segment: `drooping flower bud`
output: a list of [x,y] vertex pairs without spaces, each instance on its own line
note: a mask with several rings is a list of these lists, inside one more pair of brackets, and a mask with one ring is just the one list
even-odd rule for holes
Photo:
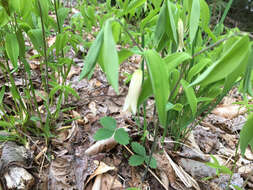
[[142,74],[143,76],[142,70],[136,70],[133,74],[130,84],[127,96],[126,97],[125,102],[123,107],[123,111],[130,111],[135,115],[137,111],[137,105],[139,96],[141,91],[142,81]]
[[179,41],[178,50],[176,51],[181,52],[182,52],[184,47],[184,27],[183,22],[180,18],[178,21],[178,31]]

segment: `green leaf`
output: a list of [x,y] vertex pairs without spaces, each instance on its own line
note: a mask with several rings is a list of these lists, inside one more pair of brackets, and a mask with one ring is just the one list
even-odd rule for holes
[[57,85],[51,90],[49,95],[50,99],[53,99],[54,94],[63,88],[62,87],[61,85]]
[[119,63],[118,56],[114,40],[111,27],[111,20],[107,20],[105,24],[104,31],[104,42],[103,46],[104,46],[102,50],[103,50],[103,58],[102,56],[106,76],[109,82],[112,86],[118,95],[119,92],[118,87],[118,80],[119,67]]
[[189,86],[188,82],[182,79],[181,82],[183,88],[185,92],[188,102],[190,105],[192,112],[193,115],[195,115],[197,111],[197,99],[195,95],[195,93],[192,87],[190,86]]
[[155,42],[155,45],[158,46],[163,37],[166,32],[166,21],[168,17],[167,14],[168,16],[168,11],[166,3],[164,2],[161,8],[157,23],[156,25],[154,38]]
[[156,103],[156,107],[157,109],[160,122],[164,128],[166,126],[167,118],[166,106],[168,98],[169,90],[168,76],[166,70],[166,66],[164,62],[161,58],[158,53],[152,50],[148,50],[146,51],[145,52],[145,58],[147,62],[148,67],[148,71],[150,76],[152,87],[154,94]]
[[115,141],[119,143],[120,144],[125,145],[129,144],[129,140],[130,140],[128,133],[122,128],[118,128],[120,129],[117,129],[114,135],[114,137]]
[[11,123],[9,122],[4,121],[0,121],[0,126],[3,127],[12,127]]
[[19,55],[21,58],[25,58],[25,53],[26,49],[25,45],[24,36],[22,32],[23,31],[19,29],[16,33],[17,38],[19,45]]
[[237,190],[243,190],[243,189],[236,185],[231,185]]
[[15,34],[7,34],[5,38],[5,49],[9,58],[10,59],[12,63],[14,68],[17,69],[18,67],[18,62],[17,64],[19,53],[19,46],[18,41]]
[[60,27],[61,32],[62,30],[62,26],[63,28],[64,21],[67,17],[69,12],[69,9],[64,7],[62,7],[57,10],[58,14],[59,23]]
[[138,107],[149,97],[153,94],[152,88],[150,88],[151,84],[151,81],[149,76],[143,83],[142,88],[140,95],[138,99]]
[[234,173],[227,167],[222,165],[218,167],[220,173],[232,175]]
[[138,155],[142,155],[140,156],[144,157],[146,156],[146,151],[144,147],[138,143],[137,142],[133,142],[132,141],[131,146],[134,152],[138,154]]
[[0,27],[1,27],[8,23],[10,17],[9,17],[4,8],[0,5]]
[[192,67],[191,67],[187,76],[187,81],[191,81],[193,77],[200,73],[210,62],[211,64],[211,59],[205,58],[202,59],[196,64]]
[[171,71],[171,70],[175,68],[183,62],[187,60],[189,60],[193,57],[187,53],[183,52],[178,52],[167,56],[167,57],[164,58],[164,62],[165,62],[167,66],[167,69],[170,73]]
[[143,5],[146,1],[147,0],[131,0],[129,4],[126,9],[126,11],[124,11],[124,14],[126,14],[135,10],[139,7]]
[[173,104],[169,102],[166,104],[166,111],[173,110],[180,112],[183,108],[183,105],[179,103]]
[[251,75],[253,76],[251,73],[252,73],[253,65],[253,49],[251,48],[249,53],[249,57],[248,61],[245,75],[243,83],[243,87],[244,91],[245,92],[252,96],[253,96],[253,92],[251,80]]
[[93,138],[98,141],[101,140],[107,139],[113,136],[114,132],[114,131],[109,130],[105,128],[101,128],[97,130]]
[[[157,164],[156,159],[155,160],[152,156],[150,163],[150,165],[149,166],[154,169],[157,168]],[[149,156],[146,156],[145,159],[146,164],[148,164],[149,158]]]
[[93,43],[89,50],[84,62],[84,65],[81,73],[80,76],[79,80],[80,80],[87,76],[95,65],[97,61],[103,42],[104,33],[103,30],[101,30]]
[[61,33],[57,34],[55,43],[56,51],[56,55],[58,56],[60,51],[62,51],[66,45],[68,41],[68,38],[67,33]]
[[120,64],[134,54],[133,53],[133,52],[129,50],[125,49],[121,49],[118,53],[119,58],[119,62]]
[[[241,63],[245,58],[248,54],[249,48],[249,40],[248,36],[244,36],[244,37],[237,38],[236,42],[225,52],[224,52],[222,57],[214,63],[191,84],[191,86],[201,83],[201,85],[207,85],[211,83],[225,78],[237,68],[238,68]],[[229,40],[234,40],[233,38]]]
[[245,153],[245,151],[249,143],[251,145],[251,149],[253,149],[253,142],[252,144],[253,140],[253,113],[251,113],[248,118],[242,129],[240,133],[240,147],[242,155],[246,154]]
[[110,117],[104,117],[100,119],[100,124],[105,128],[109,130],[114,131],[116,128],[116,120],[114,118]]
[[192,0],[192,7],[190,17],[190,22],[189,31],[190,41],[191,45],[192,43],[195,38],[198,28],[200,17],[200,3],[199,1],[201,0]]
[[214,164],[219,165],[220,165],[218,161],[215,156],[211,155],[210,156],[214,162]]
[[176,28],[177,28],[175,24],[175,20],[173,14],[172,9],[171,5],[172,7],[172,3],[169,1],[167,1],[168,5],[167,3],[169,17],[170,25],[169,29],[172,34],[173,38],[177,45],[177,33]]
[[210,13],[208,5],[205,0],[200,0],[200,11],[201,27],[204,28],[205,28],[209,26],[210,18]]
[[41,48],[43,47],[43,41],[42,30],[40,29],[32,29],[28,31],[28,35],[34,47],[38,52],[42,52]]
[[134,166],[138,166],[142,164],[143,164],[145,158],[143,156],[137,155],[132,155],[129,159],[129,165]]
[[7,87],[3,86],[2,87],[0,93],[0,105],[2,105],[3,101],[4,94],[5,92],[5,88]]
[[64,88],[66,92],[71,94],[77,98],[78,99],[80,99],[80,97],[76,91],[71,87],[67,85],[68,86],[64,86]]

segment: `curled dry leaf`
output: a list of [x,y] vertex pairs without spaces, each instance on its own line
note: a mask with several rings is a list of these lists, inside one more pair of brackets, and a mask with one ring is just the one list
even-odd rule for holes
[[220,106],[214,109],[211,113],[212,113],[219,116],[230,119],[232,119],[238,116],[239,115],[243,114],[247,112],[247,109],[245,107],[241,107],[240,105],[233,104],[231,105],[226,105]]
[[[165,155],[155,154],[154,156],[157,161],[157,168],[159,169],[161,177],[161,180],[167,188],[170,183],[173,188],[176,186],[177,186],[176,180],[176,176],[174,171],[167,159]],[[166,176],[163,175],[165,174]],[[166,178],[167,176],[167,180]]]
[[94,183],[92,187],[92,190],[100,190],[101,189],[102,179],[102,174],[98,175],[97,175],[95,179]]
[[63,157],[59,157],[52,161],[50,166],[49,173],[49,189],[60,190],[71,190],[75,188],[76,187],[71,184],[75,184],[75,178],[73,172],[72,174],[72,170],[71,165],[73,158],[72,156],[65,156]]
[[214,176],[216,175],[216,171],[215,169],[210,167],[206,165],[205,164],[205,163],[189,159],[182,158],[179,160],[179,164],[189,173],[194,177],[203,178],[203,177]]
[[178,166],[170,157],[164,149],[163,150],[163,151],[166,157],[176,174],[179,178],[184,184],[187,188],[189,188],[193,187],[197,190],[200,190],[200,188],[197,182],[188,174],[184,171],[182,167]]
[[106,173],[102,175],[102,179],[101,190],[119,190],[123,189],[123,187],[121,183],[113,176],[107,173]]
[[70,71],[67,77],[68,81],[69,80],[75,75],[79,75],[81,71],[81,68],[76,66],[72,66]]
[[249,147],[247,148],[246,149],[245,154],[245,158],[252,161],[253,159],[253,155],[252,151]]
[[113,167],[107,165],[103,162],[94,161],[95,163],[95,165],[96,163],[98,167],[97,168],[94,172],[95,173],[91,174],[86,183],[86,186],[90,181],[91,180],[95,177],[99,175],[103,174],[111,170],[115,170],[117,168]]
[[253,171],[253,163],[249,164],[243,166],[238,169],[238,173],[243,174],[248,174]]
[[103,140],[97,142],[86,150],[85,153],[85,154],[90,156],[92,155],[96,155],[96,154],[101,152],[104,151],[108,152],[109,151],[117,145],[117,143],[114,139],[114,137],[111,137],[111,138]]
[[81,116],[77,111],[72,110],[73,118],[79,118],[76,120],[78,124],[83,125],[87,123],[87,121],[84,121]]

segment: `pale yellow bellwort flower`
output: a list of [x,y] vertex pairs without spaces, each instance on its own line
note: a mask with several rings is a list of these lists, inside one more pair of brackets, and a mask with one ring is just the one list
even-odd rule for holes
[[141,90],[142,83],[142,79],[143,75],[142,70],[136,70],[133,74],[130,84],[127,96],[126,97],[125,102],[123,107],[123,111],[129,111],[133,113],[135,115],[137,111],[137,106],[138,100]]
[[178,50],[176,51],[181,52],[182,52],[184,47],[184,40],[183,42],[184,38],[184,25],[182,20],[180,18],[178,21],[178,35],[179,41]]

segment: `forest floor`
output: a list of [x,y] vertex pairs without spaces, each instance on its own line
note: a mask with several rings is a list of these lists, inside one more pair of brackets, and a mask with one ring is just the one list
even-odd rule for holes
[[[74,59],[75,65],[71,68],[67,82],[79,93],[80,99],[73,97],[64,102],[63,108],[74,108],[62,114],[55,124],[54,135],[48,145],[42,137],[36,137],[25,134],[28,142],[26,147],[10,141],[0,143],[0,150],[1,162],[0,162],[2,189],[13,184],[13,189],[70,190],[79,189],[93,190],[126,189],[132,187],[143,189],[170,189],[183,190],[196,189],[225,190],[230,180],[230,176],[223,173],[229,173],[225,167],[221,167],[217,176],[217,170],[206,165],[206,163],[211,161],[211,155],[215,157],[221,166],[234,169],[231,184],[248,189],[253,189],[253,153],[248,147],[243,158],[238,147],[239,133],[247,118],[247,110],[236,103],[243,100],[237,88],[232,89],[222,102],[209,114],[204,119],[200,118],[191,125],[192,129],[179,150],[175,152],[175,143],[172,138],[166,138],[163,145],[158,143],[158,147],[154,154],[157,161],[157,169],[149,169],[146,178],[142,179],[146,166],[133,167],[129,165],[128,160],[132,153],[130,146],[119,145],[114,140],[104,141],[98,145],[92,137],[101,126],[98,120],[106,115],[115,118],[117,122],[117,127],[126,128],[132,141],[141,142],[141,136],[142,132],[137,124],[136,117],[121,111],[129,88],[125,83],[126,77],[123,73],[131,74],[138,68],[141,62],[140,56],[134,55],[120,66],[119,94],[117,95],[108,83],[104,74],[98,66],[90,80],[86,79],[79,81],[79,76],[84,64],[82,56],[74,54],[66,55]],[[33,81],[36,85],[36,90],[45,93],[41,86],[39,60],[30,62],[33,76]],[[147,111],[146,118],[149,124],[148,129],[152,132],[154,100],[151,98],[147,103]],[[151,132],[143,143],[149,153],[154,139]],[[22,89],[23,82],[22,73],[14,75],[17,86]],[[12,106],[11,97],[5,97],[4,103]],[[38,95],[37,100],[43,110],[42,100]],[[8,85],[8,81],[2,80],[1,85]],[[143,123],[144,118],[140,115],[139,122]],[[53,36],[47,43],[55,41]],[[88,153],[86,151],[90,148],[94,148]],[[162,128],[158,136],[162,136]]]

